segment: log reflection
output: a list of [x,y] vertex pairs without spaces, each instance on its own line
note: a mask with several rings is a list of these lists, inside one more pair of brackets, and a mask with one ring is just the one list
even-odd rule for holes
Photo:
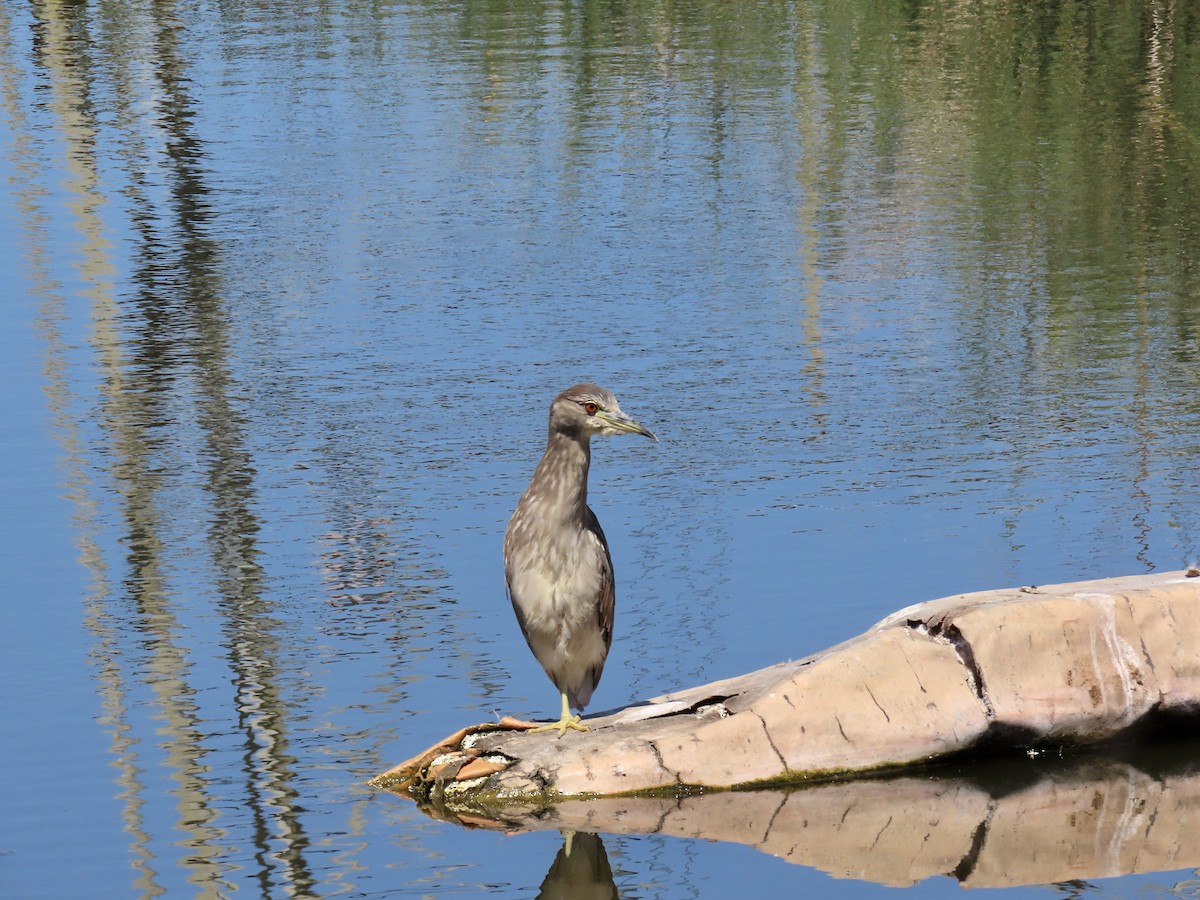
[[950,876],[966,887],[1004,887],[1095,879],[1200,866],[1200,845],[1190,837],[1200,831],[1200,771],[1193,748],[1176,751],[1174,761],[1160,758],[1153,764],[1101,757],[1047,764],[1040,761],[974,763],[955,774],[927,772],[907,777],[819,785],[797,789],[726,792],[679,798],[628,798],[570,802],[495,824],[519,830],[570,829],[618,834],[654,834],[746,844],[795,864],[812,867],[838,878],[851,878],[892,886],[910,886],[936,876]]

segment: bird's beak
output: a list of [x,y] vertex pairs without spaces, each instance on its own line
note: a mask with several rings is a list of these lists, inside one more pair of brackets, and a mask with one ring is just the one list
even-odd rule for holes
[[658,437],[650,430],[631,418],[619,412],[613,412],[601,410],[596,413],[596,417],[602,419],[618,432],[641,434],[658,443]]

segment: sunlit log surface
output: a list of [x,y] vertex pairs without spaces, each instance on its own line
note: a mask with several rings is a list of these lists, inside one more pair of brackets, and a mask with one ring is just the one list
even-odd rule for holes
[[[511,722],[468,728],[373,780],[381,788],[402,791],[463,819],[502,820],[519,808],[543,810],[572,798],[658,793],[676,798],[702,790],[756,787],[879,774],[987,749],[1077,747],[1114,739],[1150,722],[1193,720],[1200,709],[1200,580],[1189,571],[965,594],[921,604],[897,612],[862,635],[814,656],[665,696],[587,721],[593,730],[579,735],[527,734]],[[954,801],[946,815],[980,821],[967,796]]]

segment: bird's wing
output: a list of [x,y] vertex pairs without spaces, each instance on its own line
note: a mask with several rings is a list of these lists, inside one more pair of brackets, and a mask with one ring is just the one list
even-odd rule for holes
[[529,645],[530,639],[526,617],[521,607],[514,599],[512,587],[512,572],[510,564],[510,556],[508,542],[508,535],[506,535],[504,554],[505,592],[511,604],[525,640]]
[[[589,507],[588,512],[588,530],[596,537],[603,552],[604,566],[601,575],[600,593],[597,602],[597,620],[601,631],[606,652],[611,645],[612,635],[615,617],[615,579],[611,556],[606,538],[596,516]],[[594,681],[598,681],[603,665],[603,659],[596,668]]]

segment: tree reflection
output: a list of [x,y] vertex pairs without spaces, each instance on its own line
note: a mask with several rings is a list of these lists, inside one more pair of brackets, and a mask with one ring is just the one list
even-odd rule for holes
[[[280,883],[305,896],[314,882],[304,855],[307,840],[299,824],[285,710],[277,685],[278,622],[261,596],[262,571],[257,564],[254,477],[228,366],[228,335],[220,289],[218,246],[207,233],[208,206],[202,146],[194,128],[195,113],[172,4],[156,4],[146,10],[115,6],[94,22],[87,7],[37,2],[37,58],[56,94],[60,137],[78,178],[68,187],[77,198],[75,226],[83,238],[82,273],[92,284],[93,344],[103,367],[101,425],[106,435],[97,447],[70,440],[74,477],[109,481],[119,498],[128,571],[119,590],[112,585],[99,555],[84,557],[95,565],[91,622],[119,767],[127,828],[135,837],[139,890],[148,895],[160,893],[144,810],[148,790],[145,751],[135,752],[136,697],[146,684],[161,728],[159,746],[173,775],[180,814],[175,826],[187,833],[189,879],[209,889],[233,889],[226,877],[238,840],[219,812],[205,747],[209,736],[197,698],[201,691],[174,581],[180,506],[207,521],[207,542],[243,745],[241,802],[250,813],[264,891]],[[136,233],[131,279],[137,290],[120,309],[111,282],[96,275],[113,269],[111,249],[97,211],[112,200],[100,186],[95,93],[103,82],[96,68],[104,66],[120,88],[111,99],[126,177],[124,192]],[[183,451],[202,463],[205,498],[190,498],[175,486],[176,466],[166,460]],[[151,68],[134,71],[138,59],[149,60]],[[93,532],[84,541],[98,545],[104,538]]]

